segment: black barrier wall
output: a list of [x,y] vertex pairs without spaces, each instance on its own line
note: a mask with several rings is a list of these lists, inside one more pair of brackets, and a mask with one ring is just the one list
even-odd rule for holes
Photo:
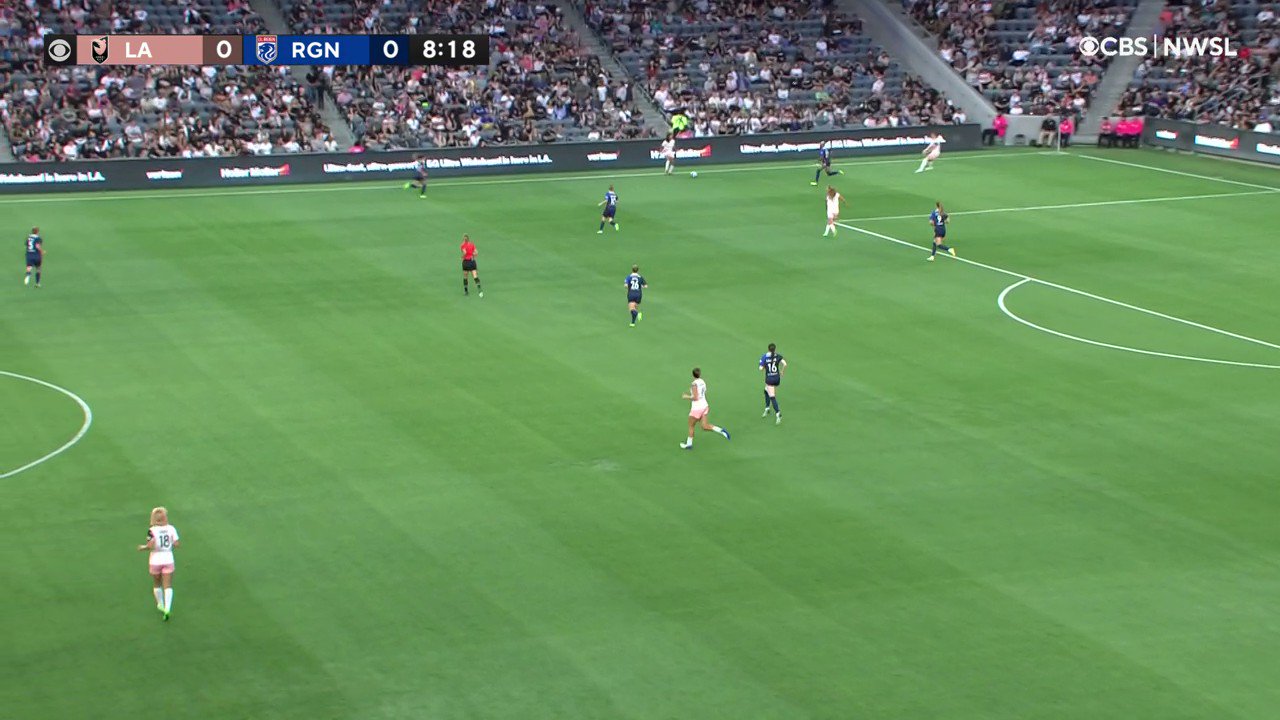
[[1233,129],[1224,125],[1204,124],[1155,118],[1146,120],[1143,137],[1145,143],[1153,146],[1280,165],[1280,134],[1253,132]]
[[[531,172],[574,171],[662,167],[658,140],[335,154],[306,154],[158,160],[116,160],[0,165],[0,193],[18,193],[272,185],[370,180],[405,179],[411,176],[414,156],[425,155],[432,178]],[[980,126],[973,124],[854,130],[831,132],[689,138],[677,142],[677,168],[687,171],[714,164],[802,158],[816,160],[818,141],[828,140],[835,161],[856,157],[917,152],[927,145],[926,136],[936,131],[945,138],[944,150],[971,150],[980,147]]]

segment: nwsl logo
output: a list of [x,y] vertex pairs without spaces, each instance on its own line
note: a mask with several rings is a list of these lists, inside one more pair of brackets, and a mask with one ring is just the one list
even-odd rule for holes
[[273,35],[259,35],[255,37],[256,43],[256,57],[258,61],[264,64],[272,64],[278,57],[278,47],[277,36]]

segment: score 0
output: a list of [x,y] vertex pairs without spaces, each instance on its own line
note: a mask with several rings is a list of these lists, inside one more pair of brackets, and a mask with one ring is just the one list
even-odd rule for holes
[[203,65],[243,65],[243,40],[241,36],[225,35],[202,36],[203,46]]
[[370,44],[369,50],[370,64],[374,66],[385,65],[398,65],[403,66],[409,64],[410,44],[410,38],[403,35],[374,35],[369,38]]

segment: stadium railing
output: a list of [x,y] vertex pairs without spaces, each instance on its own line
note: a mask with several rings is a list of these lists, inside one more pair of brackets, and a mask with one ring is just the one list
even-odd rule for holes
[[[224,158],[27,163],[0,165],[0,194],[63,191],[126,190],[251,186],[403,179],[411,178],[414,157],[425,157],[432,179],[531,172],[575,172],[612,169],[659,169],[663,163],[657,140],[648,140],[466,148],[446,148],[417,151],[243,156]],[[844,130],[840,131],[703,137],[684,140],[677,147],[677,168],[684,172],[708,165],[790,159],[816,161],[818,141],[828,141],[836,162],[855,157],[918,152],[928,144],[926,136],[937,131],[944,137],[947,151],[980,149],[980,125],[967,124]]]

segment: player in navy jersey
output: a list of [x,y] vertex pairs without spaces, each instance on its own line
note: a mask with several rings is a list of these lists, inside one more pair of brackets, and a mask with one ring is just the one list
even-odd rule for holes
[[945,211],[941,202],[937,202],[935,209],[931,214],[929,219],[934,231],[934,236],[932,250],[927,260],[934,261],[937,252],[940,250],[947,252],[953,257],[957,256],[955,250],[944,243],[946,235],[946,227],[949,217]]
[[427,164],[425,156],[418,155],[414,159],[414,169],[415,177],[412,181],[405,183],[404,189],[418,188],[420,191],[420,198],[425,198],[425,191],[427,184]]
[[38,227],[33,227],[25,242],[25,270],[24,285],[30,285],[34,272],[35,287],[41,287],[41,273],[44,253],[43,242]]
[[765,407],[762,417],[766,417],[771,409],[775,414],[775,423],[780,424],[781,416],[776,394],[786,368],[786,362],[782,355],[776,351],[775,343],[770,343],[766,353],[761,356],[759,366],[764,375],[765,383],[764,393],[765,401]]
[[606,222],[612,226],[617,232],[620,228],[616,221],[616,213],[618,196],[614,190],[614,186],[610,185],[608,190],[605,194],[604,200],[597,204],[603,208],[600,225],[597,234],[602,234]]
[[819,143],[819,167],[815,174],[815,179],[810,184],[816,187],[823,171],[829,176],[843,174],[843,171],[833,170],[831,167],[831,160],[828,142],[824,140]]
[[635,327],[637,322],[642,319],[643,315],[638,309],[642,301],[643,290],[647,288],[647,284],[643,276],[639,274],[639,265],[633,265],[631,274],[627,276],[624,282],[627,292],[627,298],[631,320],[630,327]]

